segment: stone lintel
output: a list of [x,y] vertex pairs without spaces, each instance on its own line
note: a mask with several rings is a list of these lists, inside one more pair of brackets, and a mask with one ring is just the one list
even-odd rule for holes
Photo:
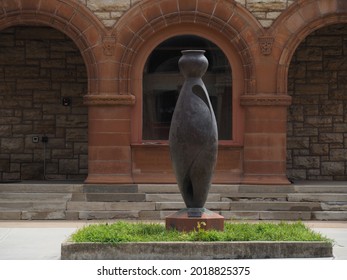
[[288,95],[282,94],[255,94],[253,95],[245,95],[241,96],[241,100],[240,101],[242,106],[287,106],[291,105],[292,98]]
[[88,106],[103,106],[124,105],[134,105],[135,103],[135,96],[130,94],[121,94],[123,95],[117,94],[112,95],[110,94],[97,94],[93,95],[88,95],[84,96],[84,104]]

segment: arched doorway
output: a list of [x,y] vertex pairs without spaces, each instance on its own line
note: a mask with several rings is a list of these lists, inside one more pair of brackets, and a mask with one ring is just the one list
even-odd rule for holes
[[[211,32],[202,29],[198,26],[187,27],[186,25],[175,25],[157,33],[144,44],[133,63],[136,67],[132,68],[132,86],[136,101],[132,113],[132,132],[131,136],[132,160],[132,173],[135,182],[165,181],[170,183],[175,181],[172,171],[168,143],[169,119],[160,129],[161,137],[154,137],[143,134],[148,127],[143,126],[147,117],[153,116],[153,104],[160,104],[161,89],[163,78],[158,82],[150,82],[151,79],[156,79],[159,73],[151,73],[151,56],[156,56],[162,47],[166,49],[165,45],[186,36],[191,36],[196,39],[200,48],[214,49],[211,54],[206,53],[210,58],[212,67],[218,65],[214,59],[223,57],[227,70],[224,74],[218,75],[210,69],[210,77],[206,76],[210,81],[205,80],[205,84],[212,89],[210,93],[214,94],[216,108],[218,103],[223,97],[217,98],[216,78],[227,76],[226,84],[220,86],[224,96],[224,103],[219,102],[222,108],[225,104],[226,111],[220,110],[221,121],[224,112],[224,123],[220,125],[226,129],[220,139],[219,154],[215,175],[215,182],[222,182],[239,181],[242,172],[241,145],[243,137],[243,112],[239,101],[244,84],[242,65],[240,58],[232,45],[221,36],[216,36]],[[164,87],[170,91],[163,90],[174,100],[179,91],[179,82],[177,78],[181,76],[177,68],[175,73],[163,73],[167,80]],[[176,61],[180,56],[180,46],[177,55],[172,55]],[[150,100],[156,93],[160,94],[157,100]],[[177,75],[170,83],[170,75]],[[174,106],[166,104],[170,109]],[[173,64],[177,66],[177,61]],[[170,52],[171,47],[167,48]]]
[[292,104],[288,110],[287,149],[287,173],[289,178],[293,180],[347,180],[346,164],[347,158],[347,97],[346,93],[347,83],[347,54],[346,50],[347,30],[347,24],[334,24],[316,30],[306,37],[297,48],[292,58],[288,74],[288,94],[292,96]]
[[180,89],[183,83],[183,77],[178,68],[178,61],[181,56],[181,50],[192,49],[200,49],[205,50],[205,55],[209,62],[209,66],[203,79],[208,91],[210,98],[216,117],[219,133],[218,140],[232,140],[232,77],[231,68],[228,59],[220,48],[210,41],[198,36],[192,35],[181,35],[167,39],[156,47],[152,52],[148,58],[144,68],[143,79],[143,116],[142,137],[143,141],[150,141],[157,140],[164,141],[168,139],[171,120]]
[[1,102],[0,129],[1,138],[0,161],[1,165],[0,174],[0,180],[4,181],[13,180],[40,180],[47,179],[58,180],[85,179],[88,172],[88,145],[87,136],[88,118],[87,109],[83,104],[83,97],[88,91],[88,84],[87,73],[84,61],[78,48],[70,38],[61,32],[50,27],[26,26],[14,26],[0,31],[0,98]]

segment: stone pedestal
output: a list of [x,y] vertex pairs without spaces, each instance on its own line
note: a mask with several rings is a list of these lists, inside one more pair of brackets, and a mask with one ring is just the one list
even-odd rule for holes
[[186,232],[200,229],[209,230],[215,230],[224,231],[224,217],[205,208],[186,208],[166,217],[166,230],[175,229],[181,231],[186,231]]

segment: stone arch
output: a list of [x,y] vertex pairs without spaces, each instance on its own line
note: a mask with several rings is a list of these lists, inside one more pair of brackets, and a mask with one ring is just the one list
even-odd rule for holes
[[99,69],[97,61],[100,55],[100,51],[102,40],[106,33],[103,26],[89,10],[83,5],[75,1],[69,0],[52,0],[38,1],[16,0],[3,0],[0,12],[0,30],[17,25],[45,25],[58,30],[64,33],[72,39],[80,51],[86,65],[88,77],[88,94],[98,94],[100,90],[99,87]]
[[325,26],[337,23],[342,23],[347,22],[347,3],[342,0],[314,0],[306,1],[300,0],[292,4],[289,9],[284,12],[275,22],[269,31],[274,34],[275,40],[274,46],[281,51],[278,58],[279,61],[277,73],[277,93],[287,94],[287,79],[289,67],[292,58],[295,51],[304,38],[314,31]]
[[161,0],[157,1],[149,0],[145,0],[140,2],[123,15],[114,28],[113,33],[117,38],[116,51],[116,59],[118,64],[117,83],[118,93],[121,95],[130,95],[133,93],[132,82],[132,72],[136,58],[143,44],[152,39],[155,34],[171,29],[176,31],[191,27],[201,31],[208,30],[229,43],[229,47],[237,52],[242,62],[242,70],[244,74],[244,83],[243,87],[245,93],[255,93],[255,71],[254,60],[251,48],[257,44],[257,34],[261,28],[259,22],[243,7],[232,0],[222,0],[218,1],[210,0],[179,1]]

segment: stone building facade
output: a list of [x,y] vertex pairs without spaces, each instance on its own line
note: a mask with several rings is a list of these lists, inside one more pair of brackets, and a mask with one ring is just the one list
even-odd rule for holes
[[[347,2],[342,0],[61,0],[1,0],[0,8],[0,181],[10,180],[77,179],[90,183],[169,183],[175,181],[171,167],[167,139],[145,139],[143,135],[144,105],[144,74],[148,66],[147,59],[172,39],[172,49],[183,35],[203,39],[211,48],[211,58],[217,48],[231,68],[231,78],[214,78],[211,87],[224,87],[224,94],[229,94],[229,114],[221,114],[222,118],[228,117],[227,125],[231,136],[220,140],[219,153],[214,179],[214,183],[275,184],[290,184],[288,179],[313,180],[347,180],[347,127],[345,123],[347,116],[346,91]],[[152,108],[160,115],[161,110],[170,108],[164,99],[157,98]],[[218,108],[224,104],[220,97],[212,95]],[[219,65],[216,61],[217,68],[210,70],[218,75]],[[226,80],[231,80],[227,88]]]

